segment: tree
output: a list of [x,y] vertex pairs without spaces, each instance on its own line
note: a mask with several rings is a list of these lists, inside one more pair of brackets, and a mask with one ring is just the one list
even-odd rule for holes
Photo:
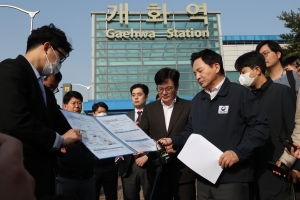
[[[280,20],[285,21],[284,26],[285,27],[289,29],[290,29],[290,33],[282,34],[279,35],[280,37],[288,42],[288,45],[283,48],[284,59],[285,58],[291,56],[296,56],[300,57],[300,13],[295,13],[295,12],[291,10],[291,12],[289,12],[283,11],[280,16],[277,16]],[[300,11],[300,8],[297,9]]]

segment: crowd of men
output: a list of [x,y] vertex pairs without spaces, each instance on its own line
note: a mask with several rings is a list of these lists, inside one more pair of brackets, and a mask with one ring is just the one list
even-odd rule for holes
[[[150,89],[144,84],[136,83],[129,89],[134,109],[126,115],[148,135],[163,145],[172,160],[165,164],[157,177],[157,167],[151,162],[158,157],[155,152],[139,152],[134,154],[100,160],[93,155],[81,142],[82,136],[79,129],[72,129],[60,111],[60,109],[81,114],[83,98],[79,92],[71,91],[64,95],[62,109],[57,104],[54,94],[62,77],[60,70],[62,63],[73,49],[64,32],[51,24],[34,30],[28,38],[25,56],[20,55],[15,59],[6,59],[0,63],[0,92],[3,94],[0,99],[0,172],[0,199],[63,199],[98,200],[102,187],[107,200],[117,200],[118,176],[122,176],[123,198],[127,200],[139,200],[141,188],[145,200],[202,200],[206,199],[213,200],[292,199],[295,193],[295,199],[299,199],[300,162],[296,159],[300,159],[300,98],[297,99],[300,73],[298,57],[290,57],[283,60],[283,54],[280,45],[274,41],[263,41],[257,45],[256,50],[242,55],[235,61],[235,69],[240,73],[239,84],[231,82],[226,76],[221,55],[209,49],[205,49],[191,54],[190,60],[196,80],[203,89],[196,94],[192,101],[188,101],[178,96],[180,74],[178,70],[170,68],[161,68],[155,75],[154,79],[157,89],[157,100],[146,105]],[[177,157],[191,134],[200,134],[224,153],[219,157],[219,164],[223,170],[215,185],[190,169],[182,162]],[[93,116],[102,117],[109,113],[109,109],[105,102],[97,102],[92,106]],[[200,163],[206,162],[195,153],[195,160]],[[283,173],[282,168],[289,172]]]

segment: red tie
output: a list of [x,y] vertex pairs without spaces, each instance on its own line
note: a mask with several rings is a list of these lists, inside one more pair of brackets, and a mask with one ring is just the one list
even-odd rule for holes
[[141,121],[142,111],[138,111],[137,114],[138,114],[138,118],[137,118],[136,122],[140,122]]

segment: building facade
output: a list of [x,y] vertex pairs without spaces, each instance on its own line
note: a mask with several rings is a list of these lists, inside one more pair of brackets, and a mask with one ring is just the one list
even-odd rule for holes
[[180,84],[178,95],[183,98],[194,96],[199,90],[199,85],[195,80],[190,62],[190,57],[191,53],[196,52],[202,49],[209,48],[219,53],[222,53],[222,42],[219,12],[208,12],[205,3],[201,5],[192,4],[188,4],[186,8],[186,12],[172,12],[167,10],[167,5],[150,4],[147,8],[150,12],[128,12],[128,3],[113,6],[109,6],[110,12],[92,12],[92,71],[93,99],[119,99],[130,98],[129,88],[136,83],[144,83],[150,88],[149,97],[155,97],[157,93],[154,78],[155,73],[161,68],[168,67],[177,69],[180,73]]

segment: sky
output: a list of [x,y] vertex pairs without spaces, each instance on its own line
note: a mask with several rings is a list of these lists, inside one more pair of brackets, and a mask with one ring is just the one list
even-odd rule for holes
[[[182,1],[176,0],[128,0],[126,1],[116,0],[53,0],[49,1],[43,0],[0,0],[0,5],[10,5],[18,7],[28,11],[41,11],[34,17],[33,29],[52,23],[65,32],[74,49],[63,64],[61,71],[63,75],[63,79],[59,86],[59,88],[65,83],[81,84],[87,86],[91,85],[91,26],[91,12],[107,11],[107,5],[119,5],[119,3],[128,3],[129,11],[138,11],[147,12],[147,7],[151,3],[156,3],[161,6],[163,2],[166,3],[167,11],[185,11],[187,4],[194,3],[200,5],[206,1],[208,11],[217,11],[221,12],[221,21],[222,35],[277,35],[290,32],[284,26],[284,22],[276,18],[284,11],[293,11],[298,12],[299,0],[272,1],[268,0],[254,0],[250,1],[242,0],[214,0],[200,1],[186,0]],[[0,6],[0,61],[9,58],[15,58],[18,54],[25,55],[27,39],[30,33],[30,19],[29,15],[14,9]],[[80,86],[73,86],[73,90],[79,91],[83,96],[85,102],[88,98],[88,90]],[[60,105],[62,101],[62,91],[55,95]]]

